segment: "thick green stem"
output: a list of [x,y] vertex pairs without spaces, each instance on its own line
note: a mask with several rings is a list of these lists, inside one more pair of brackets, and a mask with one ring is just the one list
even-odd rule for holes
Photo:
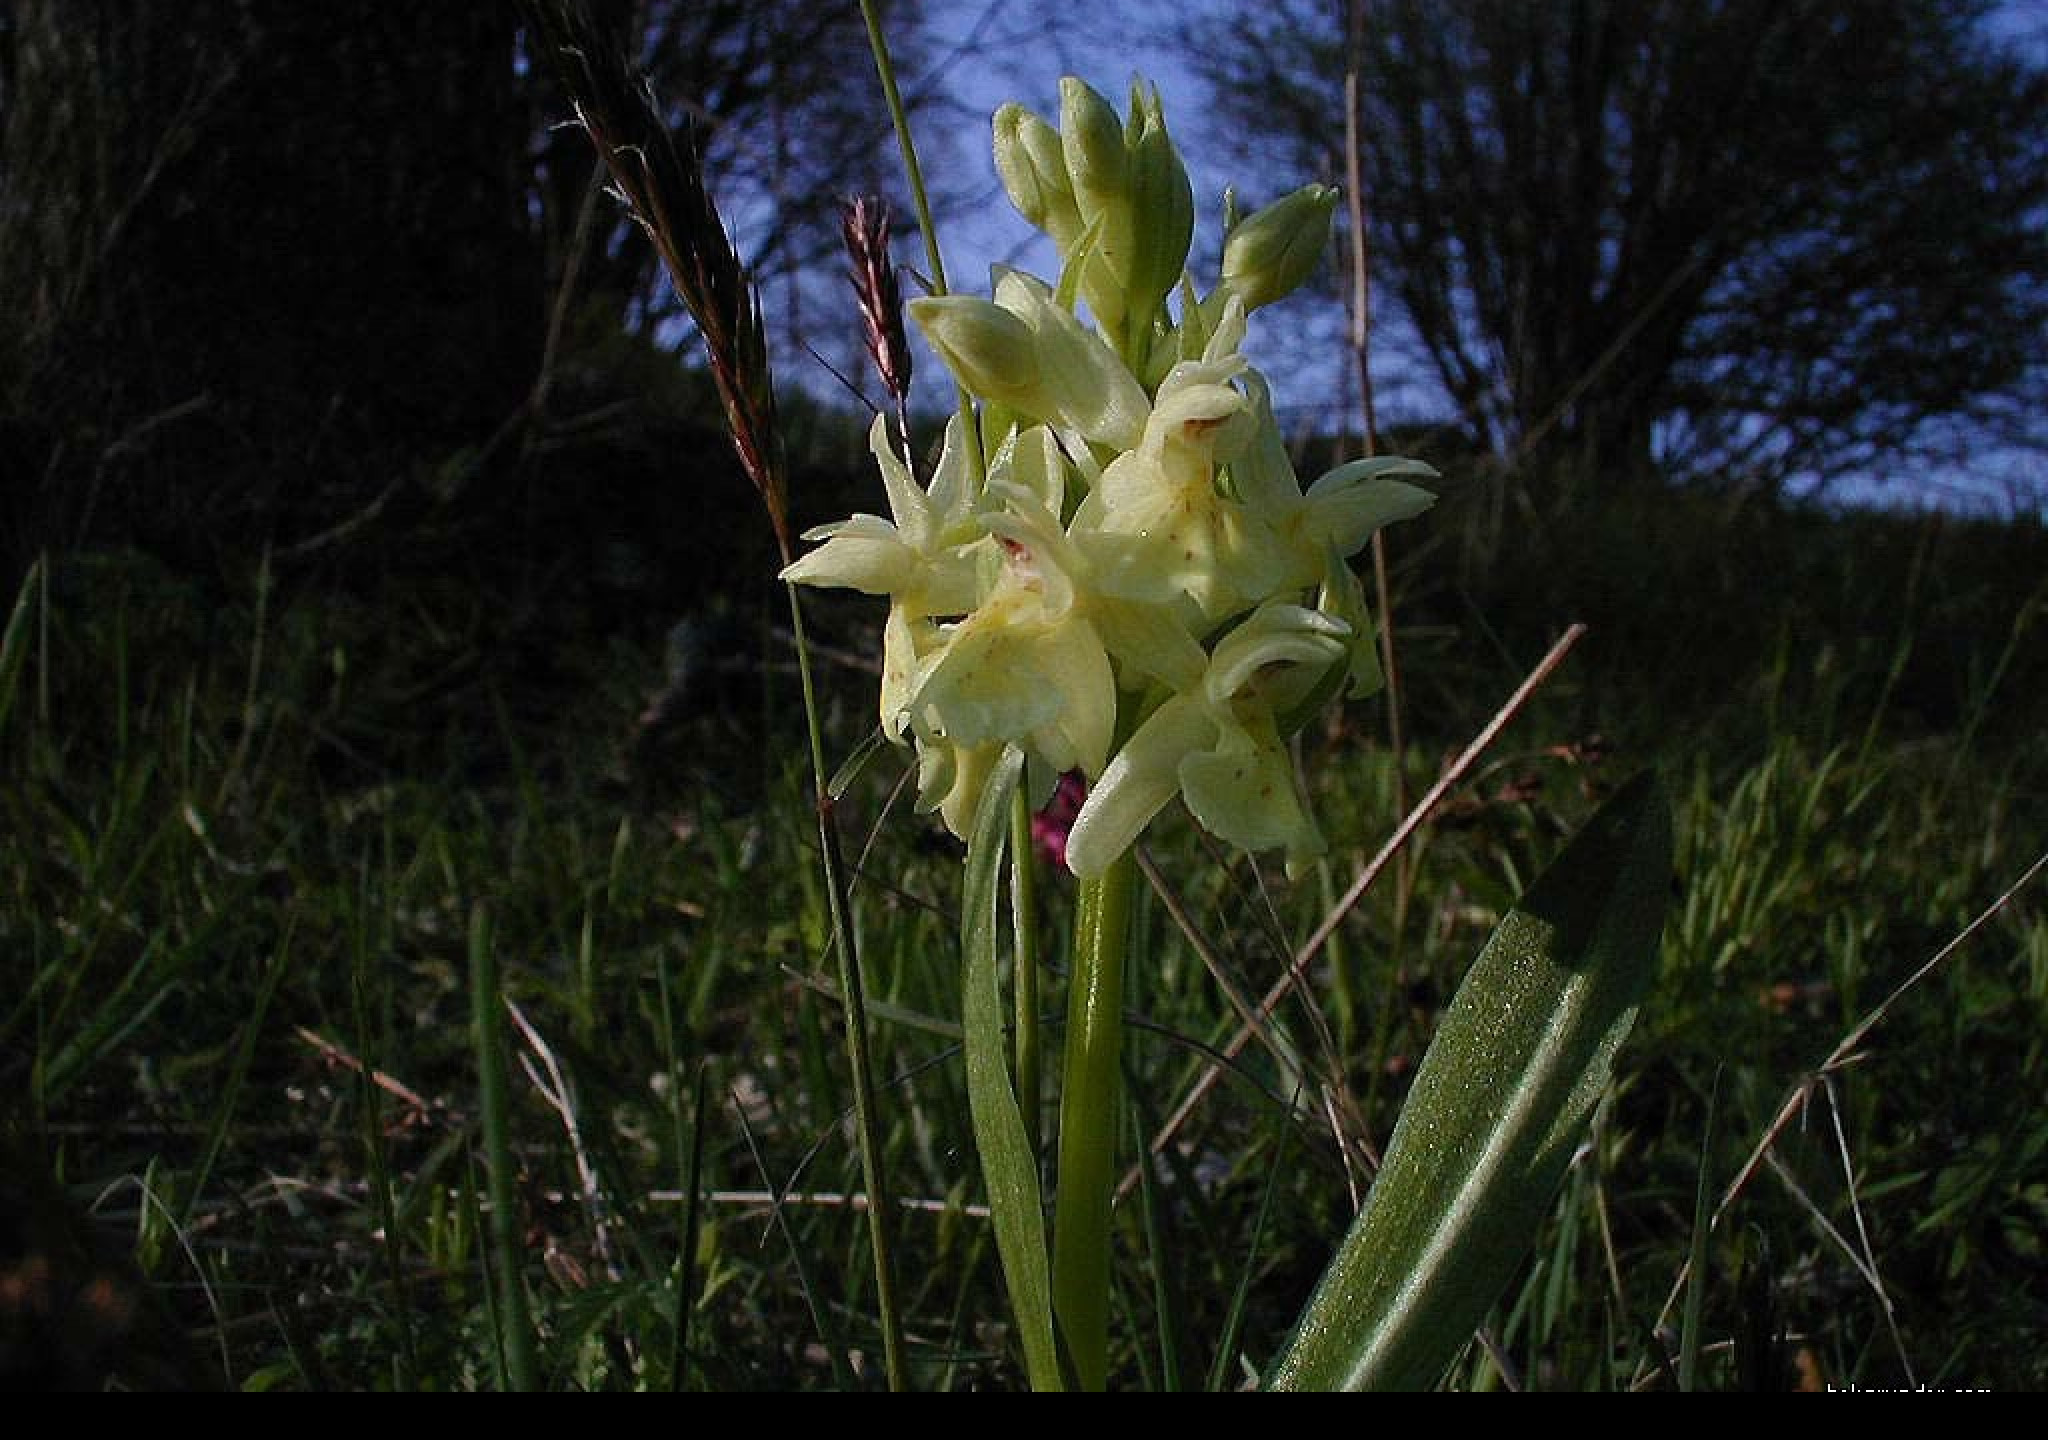
[[1040,1037],[1036,883],[1029,802],[1021,785],[1013,794],[1011,818],[1011,888],[1014,953],[1014,1048],[1018,1098],[1028,1142],[1034,1156],[1040,1151],[1041,1044]]
[[1118,1129],[1123,992],[1137,866],[1129,850],[1102,875],[1081,885],[1070,989],[1060,1124],[1058,1181],[1053,1268],[1054,1309],[1078,1386],[1089,1391],[1106,1389],[1115,1137]]
[[819,837],[843,1010],[846,1048],[853,1082],[858,1142],[868,1203],[867,1214],[874,1263],[885,1370],[891,1390],[904,1390],[908,1382],[904,1336],[896,1295],[891,1239],[892,1203],[886,1179],[865,1008],[864,990],[847,896],[847,875],[831,805],[820,714],[813,685],[806,631],[798,592],[792,583],[787,589],[813,768]]

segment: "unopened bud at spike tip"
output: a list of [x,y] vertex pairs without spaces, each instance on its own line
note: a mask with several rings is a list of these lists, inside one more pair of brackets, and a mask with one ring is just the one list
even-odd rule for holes
[[1147,318],[1179,282],[1186,265],[1194,228],[1193,190],[1184,164],[1159,114],[1155,95],[1130,159],[1132,209],[1136,218],[1136,245],[1128,280],[1130,309]]
[[1304,284],[1313,274],[1328,243],[1339,192],[1332,186],[1308,185],[1244,218],[1230,233],[1224,249],[1223,278],[1249,312],[1283,298]]
[[1061,131],[1066,167],[1084,223],[1105,206],[1127,200],[1129,184],[1128,157],[1123,125],[1105,98],[1076,77],[1067,77],[1061,81],[1062,104]]
[[1059,133],[1043,120],[1020,105],[1009,102],[996,111],[992,124],[994,158],[999,177],[1012,204],[1029,223],[1049,235],[1064,254],[1083,228],[1075,200]]

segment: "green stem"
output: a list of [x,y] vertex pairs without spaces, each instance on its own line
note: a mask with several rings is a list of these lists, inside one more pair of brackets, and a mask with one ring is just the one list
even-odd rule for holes
[[895,1285],[891,1231],[893,1208],[887,1184],[869,1044],[864,989],[847,898],[847,875],[830,797],[820,713],[815,692],[802,607],[795,584],[786,585],[812,762],[819,836],[839,988],[842,997],[846,1048],[853,1081],[858,1144],[868,1202],[866,1209],[875,1270],[885,1372],[892,1391],[907,1389],[905,1344]]
[[[874,61],[903,161],[926,252],[931,295],[947,296],[949,285],[921,167],[876,0],[861,0],[861,7]],[[974,399],[963,386],[956,386],[956,407],[961,417],[973,473],[978,483],[984,472],[984,462],[975,423]]]
[[1014,951],[1015,1032],[1014,1047],[1019,1104],[1030,1149],[1035,1157],[1040,1149],[1041,1044],[1039,1023],[1039,977],[1037,932],[1037,904],[1030,805],[1021,785],[1013,794],[1011,818],[1012,904]]
[[904,163],[925,246],[933,294],[942,296],[948,293],[947,279],[921,168],[877,6],[874,0],[861,0],[861,8],[878,74]]
[[1123,992],[1137,863],[1128,850],[1101,875],[1080,885],[1070,992],[1060,1124],[1058,1184],[1053,1267],[1054,1307],[1079,1388],[1100,1391],[1107,1386],[1111,1208],[1115,1178],[1115,1141],[1118,1125]]
[[500,988],[487,908],[479,903],[473,910],[469,929],[473,1020],[478,1061],[484,1146],[488,1164],[491,1246],[500,1295],[499,1328],[504,1351],[507,1388],[517,1392],[538,1392],[540,1383],[523,1275],[523,1243],[519,1224],[510,1139],[508,1059],[502,1021]]

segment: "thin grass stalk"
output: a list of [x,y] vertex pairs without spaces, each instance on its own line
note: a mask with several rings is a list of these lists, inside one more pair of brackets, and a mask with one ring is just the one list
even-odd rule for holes
[[[1369,244],[1363,170],[1362,100],[1364,43],[1367,0],[1348,0],[1345,82],[1345,169],[1350,271],[1349,338],[1358,383],[1365,455],[1373,458],[1379,451],[1376,400],[1369,350],[1372,315]],[[1394,762],[1394,808],[1397,814],[1408,811],[1401,677],[1393,631],[1393,609],[1385,531],[1376,531],[1370,542],[1379,623],[1378,645],[1385,682],[1388,739]],[[1412,893],[1416,862],[1409,852],[1397,857],[1394,936],[1398,945]]]
[[[585,7],[570,0],[523,0],[522,6],[576,102],[578,117],[608,168],[616,188],[662,257],[675,289],[699,326],[738,458],[765,505],[784,565],[794,558],[787,511],[787,475],[760,306],[703,179],[701,156],[687,128],[679,141],[615,46],[607,46]],[[890,1230],[893,1219],[881,1146],[863,990],[848,894],[848,874],[840,850],[807,634],[794,585],[787,589],[813,775],[818,832],[843,1008],[845,1042],[852,1078],[864,1183],[872,1200],[868,1213],[885,1368],[891,1389],[907,1386],[905,1347],[897,1301]]]
[[767,1201],[774,1225],[787,1245],[790,1264],[832,1368],[835,1382],[844,1390],[852,1390],[854,1371],[832,1310],[811,1278],[805,1249],[790,1222],[787,1211],[745,1111],[736,1091],[728,1095],[747,1151],[767,1190]]
[[707,1092],[707,1070],[699,1068],[693,1088],[694,1102],[687,1137],[684,1124],[684,1099],[681,1089],[681,1070],[676,1050],[671,978],[666,957],[656,954],[656,965],[664,1072],[672,1087],[672,1137],[682,1185],[676,1256],[670,1271],[675,1307],[668,1366],[668,1384],[671,1391],[683,1390],[696,1285],[696,1240],[702,1201],[702,1155]]
[[1706,1120],[1701,1141],[1692,1236],[1688,1265],[1691,1273],[1686,1292],[1680,1336],[1677,1387],[1682,1393],[1697,1390],[1698,1368],[1702,1346],[1703,1312],[1712,1229],[1711,1184],[1714,1133],[1721,1075],[1717,1071],[1708,1099]]
[[[296,911],[288,913],[278,950],[265,973],[238,1040],[200,1159],[192,1171],[189,1188],[176,1220],[179,1228],[190,1228],[194,1222],[202,1196],[223,1148],[272,1002],[290,966],[292,945],[298,918]],[[387,1227],[387,1246],[396,1247],[396,1231]]]
[[359,1064],[355,1065],[363,1146],[379,1223],[385,1236],[382,1251],[384,1276],[399,1342],[391,1363],[394,1387],[402,1391],[411,1389],[419,1372],[415,1318],[407,1299],[401,1260],[402,1241],[383,1121],[383,1089],[377,1082],[379,1071],[370,1018],[369,977],[371,973],[366,931],[370,899],[366,863],[359,873],[357,889],[357,917],[352,929],[351,999]]
[[[890,49],[875,0],[861,0],[861,8],[876,68],[898,144],[926,252],[930,293],[938,297],[949,293],[949,284],[916,145],[900,90]],[[956,386],[956,408],[962,420],[971,468],[978,479],[983,464],[973,400],[964,387]]]
[[531,1320],[525,1292],[510,1137],[510,1088],[499,979],[487,907],[479,903],[472,911],[469,936],[473,1028],[477,1056],[490,1211],[490,1247],[496,1276],[498,1328],[504,1352],[508,1389],[524,1393],[541,1389]]
[[[0,732],[4,730],[12,710],[29,646],[28,634],[30,622],[32,597],[36,595],[47,569],[46,559],[40,558],[29,567],[4,629],[0,634]],[[39,706],[39,718],[46,718],[46,703]],[[45,593],[44,623],[47,627],[47,606]]]
[[1054,1305],[1079,1388],[1095,1391],[1106,1389],[1115,1143],[1118,1122],[1123,996],[1137,866],[1134,851],[1128,850],[1101,875],[1080,885],[1070,990],[1060,1117],[1058,1182],[1053,1265]]
[[831,773],[825,758],[821,714],[815,692],[810,653],[797,586],[788,583],[787,590],[815,787],[817,824],[839,986],[843,997],[844,1037],[854,1086],[855,1114],[864,1185],[871,1199],[866,1212],[874,1263],[885,1372],[891,1390],[908,1389],[907,1357],[895,1280],[891,1234],[894,1217],[886,1173],[862,976],[848,898],[849,880],[828,788]]
[[[1184,1391],[1182,1318],[1186,1311],[1181,1272],[1175,1262],[1170,1209],[1161,1193],[1166,1176],[1155,1174],[1151,1157],[1141,1157],[1140,1211],[1146,1255],[1150,1263],[1160,1377],[1159,1388],[1169,1393]],[[1134,1074],[1125,1077],[1135,1101],[1130,1105],[1134,1134],[1144,1135],[1150,1127],[1142,1100],[1143,1090]]]
[[861,0],[860,6],[875,64],[903,161],[925,247],[933,294],[948,294],[948,283],[920,162],[878,8],[874,0]]

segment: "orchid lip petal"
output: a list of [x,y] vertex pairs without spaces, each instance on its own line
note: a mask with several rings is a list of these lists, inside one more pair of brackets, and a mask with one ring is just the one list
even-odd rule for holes
[[1069,832],[1066,853],[1068,868],[1084,880],[1105,872],[1170,801],[1178,788],[1180,764],[1189,753],[1213,742],[1217,727],[1200,701],[1189,695],[1167,699],[1138,729],[1110,761],[1093,784]]
[[1291,844],[1308,822],[1295,789],[1292,762],[1283,745],[1247,743],[1188,755],[1179,768],[1183,794],[1191,814],[1208,830],[1244,850],[1259,851]]

